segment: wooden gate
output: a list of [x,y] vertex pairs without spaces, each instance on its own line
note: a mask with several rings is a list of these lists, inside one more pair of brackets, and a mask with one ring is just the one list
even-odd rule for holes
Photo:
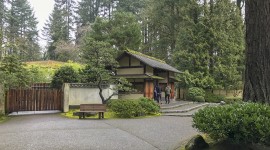
[[7,111],[8,113],[12,112],[21,111],[34,111],[53,110],[62,110],[63,93],[62,90],[46,88],[35,88],[25,89],[21,88],[19,89],[10,89],[7,94]]

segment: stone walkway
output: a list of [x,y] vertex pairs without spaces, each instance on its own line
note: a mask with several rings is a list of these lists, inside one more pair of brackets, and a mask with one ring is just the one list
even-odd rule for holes
[[194,115],[198,110],[208,106],[213,105],[209,103],[203,103],[188,101],[173,101],[169,104],[161,104],[161,108],[160,112],[161,112],[163,116],[171,116],[186,117],[190,117]]
[[43,115],[36,115],[14,116],[8,121],[0,124],[0,146],[1,150],[49,150],[131,150],[173,150],[182,142],[197,134],[197,131],[192,126],[192,117],[178,117],[164,116],[139,119],[103,119],[105,120],[89,119],[82,120],[76,119],[68,119],[63,117],[59,114],[45,114]]

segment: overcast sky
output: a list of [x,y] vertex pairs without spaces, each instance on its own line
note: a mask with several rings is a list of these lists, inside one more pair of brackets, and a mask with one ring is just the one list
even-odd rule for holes
[[[34,8],[35,15],[37,18],[39,23],[38,24],[38,30],[41,31],[42,27],[43,29],[44,24],[48,18],[50,13],[52,12],[54,3],[54,0],[28,0],[32,6],[33,10]],[[40,41],[41,46],[45,46],[45,45],[44,41]],[[42,34],[40,33],[39,33],[40,35]]]

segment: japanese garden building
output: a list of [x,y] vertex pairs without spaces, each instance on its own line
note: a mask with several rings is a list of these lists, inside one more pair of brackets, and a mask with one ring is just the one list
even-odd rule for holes
[[136,92],[131,93],[127,94],[124,93],[119,95],[119,98],[135,98],[144,97],[153,98],[154,86],[158,83],[163,92],[167,84],[171,87],[172,91],[171,94],[171,98],[174,98],[175,92],[175,83],[177,80],[175,77],[176,74],[181,72],[175,68],[169,65],[164,61],[146,55],[135,51],[127,50],[120,55],[117,59],[119,66],[116,72],[116,77],[123,77],[127,79],[132,85]]

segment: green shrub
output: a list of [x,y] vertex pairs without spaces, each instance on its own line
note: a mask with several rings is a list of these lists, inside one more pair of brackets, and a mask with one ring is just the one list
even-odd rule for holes
[[188,98],[189,99],[194,101],[196,96],[200,96],[205,97],[205,91],[201,88],[195,87],[191,87],[193,88],[189,88],[188,91],[188,96],[187,94]]
[[114,112],[115,112],[118,117],[123,118],[130,118],[144,115],[145,113],[144,109],[140,105],[138,100],[112,100],[110,103],[109,108]]
[[141,99],[131,100],[112,100],[108,101],[107,105],[118,117],[123,118],[129,118],[141,116],[152,114],[159,112],[159,107],[153,100],[146,98],[139,98]]
[[61,88],[63,84],[64,83],[77,83],[79,80],[78,73],[70,66],[63,66],[57,70],[54,75],[52,79],[51,86],[54,88]]
[[193,127],[197,128],[201,132],[209,134],[211,138],[218,140],[227,140],[232,141],[236,143],[260,143],[258,142],[264,143],[270,140],[270,106],[261,104],[253,103],[235,103],[235,104],[213,107],[208,107],[204,109],[199,110],[193,117]]
[[224,101],[225,97],[220,95],[216,95],[210,92],[206,92],[205,97],[205,101],[208,102],[215,103],[219,103],[220,101]]
[[226,97],[224,100],[225,103],[229,104],[242,102],[242,98],[236,97]]
[[144,110],[146,114],[153,114],[159,112],[159,108],[158,104],[151,99],[143,97],[144,98],[140,98],[139,103],[140,105]]
[[195,96],[194,99],[194,101],[199,102],[205,102],[205,100],[203,96]]

